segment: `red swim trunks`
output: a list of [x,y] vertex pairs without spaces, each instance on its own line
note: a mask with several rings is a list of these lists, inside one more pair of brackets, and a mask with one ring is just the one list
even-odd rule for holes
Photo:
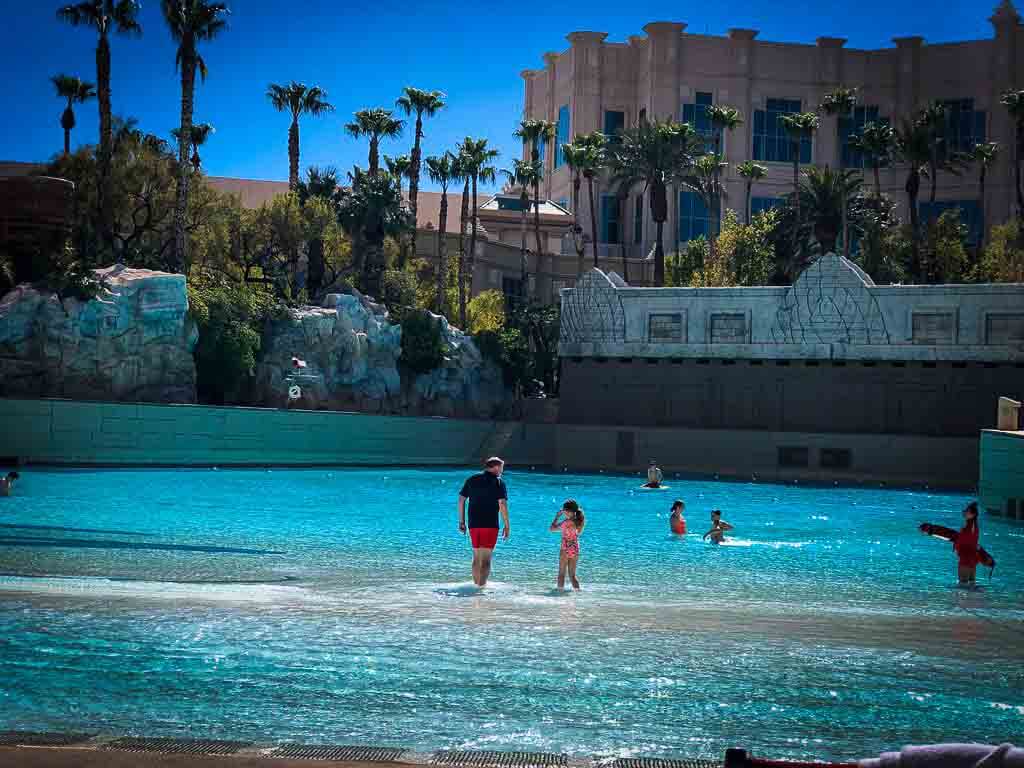
[[470,528],[469,532],[473,548],[494,549],[497,543],[499,528]]

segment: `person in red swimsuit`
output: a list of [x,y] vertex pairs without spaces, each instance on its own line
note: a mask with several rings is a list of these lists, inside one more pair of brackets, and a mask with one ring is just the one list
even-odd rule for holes
[[680,498],[673,502],[670,512],[670,529],[673,534],[682,536],[687,533],[686,521],[683,515],[685,507],[684,503]]
[[978,521],[978,507],[977,502],[971,502],[963,511],[964,525],[953,540],[953,546],[958,558],[958,582],[963,585],[974,585],[976,569],[979,562],[979,541],[980,531]]
[[490,574],[492,554],[498,540],[499,512],[503,523],[503,538],[507,540],[510,535],[510,528],[506,487],[501,477],[504,466],[503,459],[491,456],[485,463],[484,471],[472,476],[466,480],[459,494],[458,507],[460,532],[465,534],[467,530],[466,503],[469,502],[468,526],[473,552],[473,581],[479,587],[485,587]]

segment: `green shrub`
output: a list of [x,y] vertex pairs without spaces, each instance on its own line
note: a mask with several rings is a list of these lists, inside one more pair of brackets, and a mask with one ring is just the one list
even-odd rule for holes
[[444,343],[442,338],[439,318],[421,310],[415,310],[407,313],[401,324],[402,332],[400,364],[410,371],[416,374],[426,373],[436,369],[443,364],[445,357]]
[[498,331],[504,326],[506,317],[505,312],[505,296],[498,290],[488,290],[479,294],[468,303],[467,310],[469,333],[476,334],[488,331]]
[[526,383],[532,376],[531,354],[527,338],[518,328],[508,327],[496,331],[490,330],[482,331],[474,336],[474,340],[484,358],[499,366],[502,371],[505,384],[510,387],[516,388]]
[[968,233],[967,227],[962,222],[959,210],[955,209],[945,211],[935,220],[928,223],[925,240],[921,252],[923,282],[935,284],[959,283],[964,280],[968,267],[968,259],[965,244]]
[[1024,250],[1022,246],[1019,220],[1013,219],[1005,224],[992,227],[988,241],[975,272],[974,279],[985,282],[1024,282]]
[[416,309],[419,285],[415,273],[405,270],[388,269],[383,272],[382,279],[381,300],[388,309],[395,322],[402,324],[407,316]]

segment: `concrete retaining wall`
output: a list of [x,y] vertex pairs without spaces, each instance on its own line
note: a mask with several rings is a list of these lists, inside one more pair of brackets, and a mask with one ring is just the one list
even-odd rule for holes
[[1013,519],[1024,520],[1024,431],[1007,431],[985,430],[981,437],[979,490],[979,503],[988,513]]
[[252,408],[106,403],[58,400],[32,400],[0,399],[0,456],[30,463],[175,465],[358,464],[434,465],[478,463],[482,457],[498,453],[514,464],[550,465],[550,426],[434,418],[394,417],[319,411],[292,411]]

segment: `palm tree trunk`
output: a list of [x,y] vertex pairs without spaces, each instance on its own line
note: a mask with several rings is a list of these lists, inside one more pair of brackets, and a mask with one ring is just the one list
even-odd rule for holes
[[520,200],[522,209],[521,214],[521,284],[525,293],[528,284],[528,266],[527,243],[527,216],[529,201],[529,196],[526,188],[524,184]]
[[289,165],[290,169],[289,178],[289,186],[292,191],[296,190],[299,182],[299,131],[298,116],[293,114],[293,119],[289,131],[288,147],[289,153]]
[[748,226],[751,222],[751,205],[752,183],[749,179],[746,184],[745,197],[745,222]]
[[981,234],[978,246],[978,253],[979,257],[985,245],[987,232],[986,223],[986,167],[982,162],[979,177],[979,216],[981,224]]
[[538,276],[543,269],[543,262],[544,250],[542,245],[540,227],[539,198],[540,183],[538,178],[534,183],[534,226],[537,251],[536,273]]
[[112,146],[112,118],[110,72],[111,66],[109,41],[105,34],[101,34],[96,51],[97,83],[97,97],[99,112],[99,125],[100,135],[98,159],[99,163],[98,194],[101,234],[108,243],[112,243],[112,213],[110,205],[110,170]]
[[581,184],[581,177],[579,173],[575,173],[573,179],[573,204],[574,226],[574,246],[577,252],[577,278],[581,277],[584,271],[585,257],[585,245],[582,235],[582,227],[580,226],[579,203]]
[[654,276],[654,282],[656,287],[663,287],[665,280],[665,259],[663,247],[663,230],[664,222],[656,220],[656,240],[655,253]]
[[178,184],[174,220],[174,260],[173,267],[176,272],[185,274],[187,266],[187,253],[186,220],[189,190],[189,174],[188,152],[192,121],[196,62],[194,53],[182,57],[181,68],[181,109],[178,160]]
[[935,204],[937,181],[937,159],[934,149],[932,155],[932,159],[930,163],[930,203]]
[[1014,165],[1015,165],[1015,186],[1017,205],[1017,215],[1018,219],[1024,218],[1024,189],[1022,189],[1022,162],[1024,154],[1024,126],[1018,124],[1016,130],[1016,153]]
[[416,259],[417,222],[419,181],[421,168],[422,112],[417,112],[414,143],[411,155],[411,162],[409,172],[409,205],[413,222],[413,226],[409,236],[410,251],[413,259]]
[[436,309],[439,314],[445,314],[447,291],[447,278],[448,268],[446,231],[448,202],[447,195],[447,189],[443,189],[440,205],[438,236],[438,267]]
[[467,257],[465,247],[465,231],[469,216],[469,192],[470,180],[468,176],[464,181],[464,188],[462,198],[461,209],[459,243],[459,260],[457,274],[458,278],[459,322],[461,328],[466,328],[466,311],[467,307],[466,290],[466,267]]
[[880,185],[880,176],[879,165],[875,164],[873,167],[873,172],[875,191],[875,195],[878,205],[880,211],[881,190]]
[[[588,177],[588,190],[592,244],[593,264],[594,268],[598,268],[599,264],[598,253],[598,241],[597,234],[598,228],[597,223],[595,197],[594,182],[594,178],[592,175]],[[624,273],[623,280],[628,279]],[[625,268],[625,259],[623,265]]]
[[801,225],[801,206],[799,192],[799,142],[795,142],[793,148],[794,158],[793,171],[794,193],[796,220],[794,226],[792,240],[793,260],[796,264],[797,256],[797,247],[799,239],[799,233]]
[[911,225],[911,266],[910,270],[913,278],[917,281],[922,280],[921,269],[919,231],[919,218],[917,208],[917,201],[920,179],[916,168],[911,171],[905,186],[908,197],[908,202]]
[[477,187],[478,176],[475,173],[472,178],[472,213],[470,243],[470,247],[467,262],[467,293],[471,299],[472,294],[475,265],[477,236],[477,218],[478,210]]
[[70,129],[64,128],[64,155],[65,157],[69,156],[70,152]]
[[369,173],[375,176],[378,174],[379,166],[379,138],[376,136],[371,136],[370,142],[368,159]]

